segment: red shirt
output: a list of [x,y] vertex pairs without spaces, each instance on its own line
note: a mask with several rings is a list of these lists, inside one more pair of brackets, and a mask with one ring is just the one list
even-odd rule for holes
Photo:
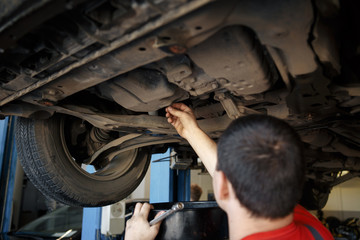
[[[297,205],[294,210],[294,217],[293,222],[289,225],[285,227],[276,230],[265,232],[257,233],[246,237],[242,240],[283,240],[287,239],[296,240],[315,240],[319,239],[326,240],[332,240],[334,239],[330,232],[321,224],[321,222],[308,212],[306,209],[299,205]],[[317,238],[316,239],[309,229],[309,228],[304,225],[310,226],[310,228],[315,229],[317,233],[315,233],[322,237]]]

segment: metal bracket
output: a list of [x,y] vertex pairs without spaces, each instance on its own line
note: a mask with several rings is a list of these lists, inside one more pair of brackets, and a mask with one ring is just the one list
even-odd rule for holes
[[[172,150],[170,154],[170,167],[171,169],[184,170],[188,169],[188,168],[191,164],[193,162],[190,156],[187,155],[187,152],[183,152],[180,154],[179,154],[173,150]],[[179,157],[180,156],[182,157]]]
[[217,92],[214,97],[216,101],[217,100],[220,101],[220,102],[225,110],[230,119],[236,119],[242,116],[244,116],[250,114],[259,114],[261,113],[257,111],[246,107],[244,106],[238,106],[231,97],[222,92]]
[[96,160],[101,154],[106,152],[113,157],[123,152],[138,148],[143,147],[160,144],[172,143],[181,141],[181,139],[172,137],[167,137],[149,136],[141,134],[129,134],[114,140],[110,142],[95,152],[86,164],[90,164]]

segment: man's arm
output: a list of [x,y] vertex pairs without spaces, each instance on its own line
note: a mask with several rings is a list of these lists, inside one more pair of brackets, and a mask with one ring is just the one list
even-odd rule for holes
[[217,145],[205,132],[201,130],[196,121],[195,116],[193,112],[189,107],[184,104],[180,103],[173,103],[170,107],[166,108],[166,117],[168,118],[168,122],[172,124],[180,135],[187,140],[199,157],[204,164],[206,168],[212,177],[215,171],[217,160]]

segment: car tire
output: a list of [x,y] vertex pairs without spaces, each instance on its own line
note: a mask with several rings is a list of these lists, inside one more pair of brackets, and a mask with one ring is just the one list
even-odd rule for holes
[[[22,165],[26,174],[36,187],[45,195],[67,205],[89,207],[102,206],[114,203],[123,199],[129,195],[140,183],[144,177],[148,168],[150,160],[150,151],[146,148],[140,148],[128,151],[121,155],[122,159],[128,157],[131,161],[126,168],[120,173],[116,175],[116,169],[109,173],[104,174],[90,173],[86,171],[76,163],[66,147],[63,143],[64,138],[62,133],[61,122],[64,117],[58,115],[49,119],[43,120],[35,120],[23,118],[17,118],[16,131],[17,152]],[[118,170],[122,166],[116,166]]]

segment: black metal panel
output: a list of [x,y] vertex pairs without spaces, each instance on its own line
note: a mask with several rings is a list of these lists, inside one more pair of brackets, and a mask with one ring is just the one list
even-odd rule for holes
[[[156,238],[158,240],[172,240],[195,239],[218,239],[216,240],[228,239],[228,222],[226,213],[217,206],[216,202],[184,202],[184,209],[174,213],[163,221],[161,225],[160,230]],[[157,212],[170,209],[174,203],[159,203],[157,204],[151,204],[155,207],[150,213],[149,219],[153,219]]]

